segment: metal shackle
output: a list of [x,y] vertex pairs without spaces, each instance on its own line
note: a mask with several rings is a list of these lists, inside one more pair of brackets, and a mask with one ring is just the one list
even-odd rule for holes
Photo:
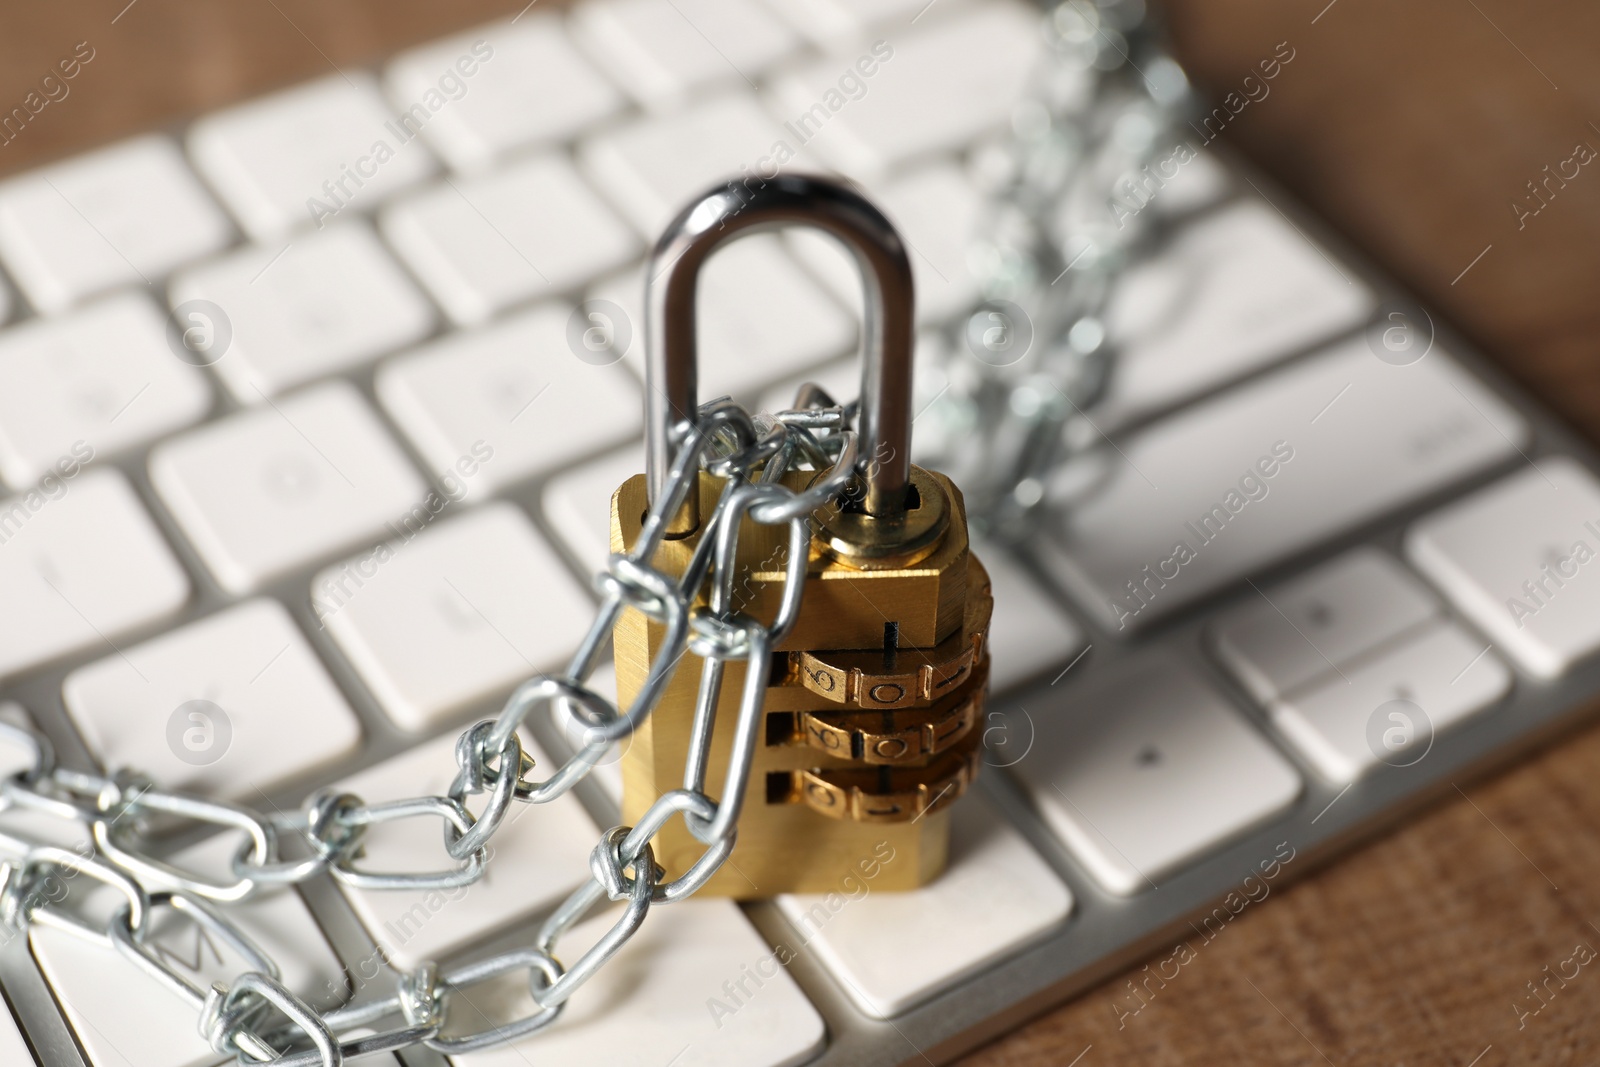
[[[698,404],[696,292],[701,269],[713,251],[729,240],[752,231],[797,224],[818,228],[838,238],[852,253],[863,279],[862,373],[857,474],[865,488],[863,510],[875,519],[902,519],[912,475],[909,452],[912,396],[914,283],[904,244],[886,217],[864,197],[837,182],[813,176],[783,175],[771,179],[729,182],[713,188],[687,206],[665,230],[652,252],[646,292],[647,486],[652,502],[664,491],[679,447],[693,430]],[[697,496],[691,491],[687,508],[697,509]]]

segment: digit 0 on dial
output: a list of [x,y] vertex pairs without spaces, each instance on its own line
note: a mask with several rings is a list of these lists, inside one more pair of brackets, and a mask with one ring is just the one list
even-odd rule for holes
[[[845,243],[862,269],[867,307],[864,362],[854,475],[810,513],[800,610],[767,659],[764,708],[731,858],[700,892],[744,898],[833,889],[845,873],[866,860],[882,863],[876,887],[911,888],[937,877],[948,859],[948,807],[964,793],[977,771],[989,664],[985,638],[993,608],[988,576],[969,548],[963,498],[948,478],[910,465],[912,281],[904,247],[886,219],[856,193],[821,179],[785,175],[756,189],[738,182],[715,188],[686,209],[658,243],[648,277],[649,472],[627,480],[612,497],[612,551],[625,552],[638,540],[646,512],[689,434],[704,432],[697,420],[693,307],[699,269],[713,250],[738,233],[785,224],[817,226]],[[704,672],[683,664],[624,755],[624,822],[633,823],[663,794],[684,786],[684,766],[694,767],[695,725]],[[769,622],[779,617],[793,549],[788,527],[745,520],[741,526],[732,588],[707,593],[701,606],[705,633],[743,617]],[[700,545],[700,520],[722,497],[723,479],[704,469],[653,564],[678,575],[715,546]],[[626,704],[638,692],[662,643],[663,629],[631,608],[619,618],[614,635],[619,697]],[[735,716],[746,667],[729,661],[703,767],[725,768],[738,746]],[[671,878],[687,869],[707,848],[676,820],[656,837],[656,856]],[[815,410],[821,422],[843,419],[841,408],[814,386],[805,388],[796,406]],[[829,471],[789,471],[778,480],[798,492],[822,484]],[[710,771],[706,791],[727,798],[733,790]]]

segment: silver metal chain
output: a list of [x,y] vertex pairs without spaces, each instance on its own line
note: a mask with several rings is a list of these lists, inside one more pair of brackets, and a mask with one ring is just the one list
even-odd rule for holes
[[[215,1051],[246,1064],[337,1067],[343,1060],[420,1045],[448,1054],[469,1052],[525,1036],[552,1023],[576,991],[630,939],[653,906],[684,900],[705,883],[729,856],[760,731],[767,671],[746,670],[722,798],[705,793],[715,715],[729,661],[763,665],[799,615],[809,552],[810,516],[850,488],[859,457],[851,407],[818,406],[757,418],[725,398],[702,406],[631,551],[613,555],[595,582],[603,603],[565,674],[530,679],[511,695],[499,716],[466,729],[456,745],[457,774],[447,794],[370,805],[351,794],[320,791],[293,814],[264,814],[239,805],[168,791],[133,773],[92,774],[58,767],[46,737],[2,722],[0,730],[30,750],[32,767],[0,781],[0,808],[41,813],[88,828],[94,847],[88,853],[0,832],[0,924],[16,935],[33,925],[61,929],[120,954],[197,1011],[199,1033]],[[320,1013],[285,985],[277,964],[221,909],[268,888],[295,885],[326,874],[352,889],[421,891],[461,887],[481,878],[488,866],[488,844],[514,803],[543,804],[565,794],[650,715],[686,654],[703,660],[684,786],[661,795],[636,824],[606,830],[590,855],[588,878],[541,925],[532,944],[449,970],[426,963],[401,976],[388,997]],[[733,593],[741,525],[746,521],[790,529],[783,593],[776,619],[764,623],[736,610]],[[641,689],[626,711],[585,684],[603,657],[619,616],[631,607],[661,626],[664,635]],[[203,988],[175,970],[149,941],[153,915],[162,908],[180,913],[249,964],[231,982]],[[148,824],[160,819],[242,833],[228,880],[215,880],[175,866],[148,851]],[[389,872],[361,867],[363,838],[377,824],[416,819],[442,821],[444,858],[434,873]],[[451,1029],[451,997],[474,984],[523,973],[536,1008],[524,1017],[463,1034]],[[683,575],[666,574],[652,564],[671,519],[698,485],[701,468],[726,481]],[[524,752],[517,730],[535,712],[563,709],[586,727],[586,744],[542,782],[528,779],[534,761]],[[706,850],[683,875],[669,881],[656,863],[650,841],[676,815]],[[569,964],[557,954],[562,936],[606,900],[627,902],[607,933]],[[68,908],[65,882],[81,875],[117,891],[123,900],[103,927]],[[786,470],[807,468],[829,472],[799,493],[777,482]],[[814,389],[800,403],[832,403]],[[483,800],[476,816],[467,806],[470,797]]]
[[1030,77],[1027,93],[1013,110],[1011,136],[979,149],[971,170],[988,195],[966,258],[982,301],[951,325],[934,372],[922,376],[921,442],[926,460],[962,485],[974,527],[1001,538],[1025,536],[1040,510],[1072,506],[1098,484],[1077,461],[1103,440],[1085,412],[1104,396],[1116,367],[1105,315],[1116,280],[1152,248],[1159,212],[1144,209],[1158,194],[1164,157],[1185,140],[1184,123],[1194,98],[1182,68],[1165,50],[1160,29],[1141,0],[1054,0],[1040,24],[1046,45]]

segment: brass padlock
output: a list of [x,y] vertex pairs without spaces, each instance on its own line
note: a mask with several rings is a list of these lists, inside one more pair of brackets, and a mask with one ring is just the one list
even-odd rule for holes
[[[909,463],[914,290],[903,244],[885,217],[857,193],[827,180],[785,175],[755,189],[736,183],[711,190],[684,211],[657,244],[647,276],[647,473],[626,481],[612,497],[611,549],[623,553],[636,542],[650,501],[665,487],[680,442],[694,431],[697,406],[695,303],[698,273],[710,253],[735,235],[786,224],[816,226],[843,241],[862,270],[866,305],[856,481],[850,492],[815,515],[800,615],[770,659],[763,727],[730,859],[700,892],[740,898],[835,890],[852,871],[874,870],[873,888],[912,888],[936,878],[947,862],[949,806],[967,789],[978,769],[988,671],[986,637],[992,605],[987,575],[969,549],[963,499],[950,480]],[[682,786],[701,671],[686,657],[623,757],[623,821],[633,825],[662,793]],[[738,540],[743,612],[758,619],[774,619],[785,578],[787,533],[745,520]],[[662,628],[629,608],[614,627],[618,698],[629,707],[661,645]],[[698,543],[700,515],[715,507],[722,481],[703,470],[653,562],[662,571],[681,575]],[[713,735],[711,768],[726,768],[745,665],[729,663]],[[676,820],[654,839],[655,857],[671,878],[681,875],[706,849]],[[792,470],[782,480],[798,490],[822,474]],[[705,786],[714,797],[727,789],[713,771]]]

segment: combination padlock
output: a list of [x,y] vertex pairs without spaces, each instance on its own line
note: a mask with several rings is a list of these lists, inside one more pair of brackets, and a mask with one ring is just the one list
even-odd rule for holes
[[[733,236],[785,224],[815,226],[844,242],[861,269],[866,297],[857,471],[851,491],[815,514],[800,615],[767,664],[764,722],[731,857],[700,892],[740,898],[836,890],[845,874],[872,866],[875,888],[914,888],[942,872],[948,853],[948,808],[967,789],[979,768],[988,667],[985,639],[992,607],[988,577],[970,550],[962,495],[947,478],[910,464],[913,321],[912,275],[903,244],[885,217],[854,191],[822,179],[784,175],[755,190],[741,184],[716,188],[691,205],[670,226],[653,253],[647,299],[647,474],[628,479],[612,497],[612,551],[624,552],[636,542],[649,502],[665,488],[680,443],[693,430],[697,401],[695,303],[698,274],[709,254]],[[634,824],[659,796],[682,785],[701,673],[686,658],[623,756],[623,821]],[[758,620],[775,618],[785,577],[786,531],[746,521],[739,534],[741,609]],[[661,645],[662,629],[631,609],[614,626],[618,698],[629,707]],[[700,517],[716,505],[722,480],[703,470],[653,564],[681,575],[699,542]],[[745,665],[729,663],[713,735],[711,768],[725,768]],[[671,878],[681,875],[706,849],[675,819],[654,840],[656,858]],[[784,483],[801,490],[816,472],[784,473]],[[713,797],[727,786],[712,772],[705,785]]]

